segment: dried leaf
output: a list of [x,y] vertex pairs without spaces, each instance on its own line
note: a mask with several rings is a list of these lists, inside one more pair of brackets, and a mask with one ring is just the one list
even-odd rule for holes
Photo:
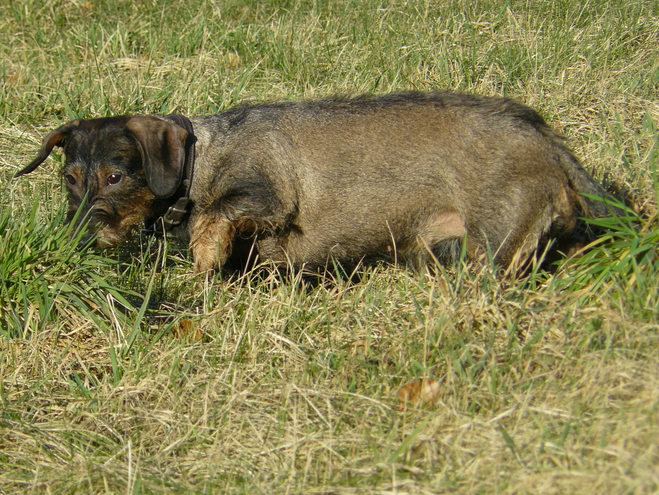
[[415,404],[426,404],[435,403],[438,399],[441,388],[438,382],[429,378],[424,378],[422,379],[416,380],[405,385],[399,390],[398,397],[402,407],[404,407],[406,403]]

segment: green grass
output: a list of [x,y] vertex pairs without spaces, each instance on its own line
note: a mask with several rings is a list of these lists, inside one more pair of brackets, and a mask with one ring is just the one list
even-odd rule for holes
[[[657,219],[659,136],[659,4],[652,1],[401,1],[198,1],[25,0],[0,4],[0,493],[621,493],[638,494],[659,492],[659,223]],[[72,118],[148,112],[212,113],[244,101],[431,88],[447,88],[517,98],[535,107],[560,131],[598,179],[633,200],[635,224],[604,220],[605,234],[587,254],[562,264],[553,275],[535,269],[525,277],[500,278],[491,268],[459,265],[433,274],[384,265],[367,270],[356,284],[339,279],[314,286],[299,278],[284,280],[268,270],[231,279],[195,277],[187,251],[149,239],[105,254],[76,250],[61,222],[65,206],[57,156],[29,176],[13,181],[10,177],[34,156],[44,132]],[[425,405],[400,404],[398,390],[421,377],[439,382],[439,393]]]

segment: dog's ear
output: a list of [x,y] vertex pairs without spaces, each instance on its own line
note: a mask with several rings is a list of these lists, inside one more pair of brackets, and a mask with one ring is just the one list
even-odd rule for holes
[[134,116],[125,124],[128,130],[134,137],[141,153],[148,186],[155,196],[159,198],[166,198],[172,196],[177,190],[183,179],[185,159],[185,146],[188,133],[182,128],[172,122],[149,116]]
[[16,178],[34,171],[39,165],[45,161],[55,146],[64,146],[65,140],[74,129],[77,128],[82,121],[81,119],[76,119],[61,126],[48,134],[44,139],[40,150],[36,158],[25,167],[14,175],[14,178]]

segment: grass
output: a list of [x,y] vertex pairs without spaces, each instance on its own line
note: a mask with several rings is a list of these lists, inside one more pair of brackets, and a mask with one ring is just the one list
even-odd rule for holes
[[[657,219],[659,136],[659,5],[650,1],[429,1],[269,0],[260,2],[25,0],[0,4],[0,493],[624,493],[659,493],[659,223]],[[187,251],[152,239],[112,252],[77,251],[61,224],[65,206],[56,157],[26,178],[11,180],[12,174],[32,158],[45,131],[72,118],[147,112],[211,113],[244,101],[438,87],[514,97],[534,106],[564,135],[589,169],[610,188],[632,198],[637,227],[607,219],[603,238],[585,255],[562,264],[552,275],[535,269],[525,277],[500,278],[491,268],[459,265],[433,274],[388,266],[371,267],[356,284],[339,279],[314,286],[299,278],[284,280],[267,270],[230,279],[194,277]],[[399,391],[423,378],[439,385],[425,403],[400,402]]]

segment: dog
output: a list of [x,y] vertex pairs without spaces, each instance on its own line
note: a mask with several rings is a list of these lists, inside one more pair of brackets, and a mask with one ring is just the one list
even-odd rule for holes
[[235,260],[244,263],[249,253],[295,267],[324,267],[330,259],[348,264],[371,258],[399,261],[415,266],[437,261],[450,262],[463,253],[473,260],[489,253],[502,268],[539,252],[552,240],[577,239],[581,234],[580,217],[603,217],[613,213],[607,203],[592,197],[607,198],[605,190],[588,174],[562,140],[533,109],[509,99],[438,91],[240,105],[217,115],[196,117],[145,115],[72,120],[46,135],[36,159],[14,175],[18,177],[36,170],[56,146],[64,148],[63,182],[68,192],[68,220],[86,224],[98,247],[116,246],[143,224],[161,224],[191,247],[197,273],[222,268]]

